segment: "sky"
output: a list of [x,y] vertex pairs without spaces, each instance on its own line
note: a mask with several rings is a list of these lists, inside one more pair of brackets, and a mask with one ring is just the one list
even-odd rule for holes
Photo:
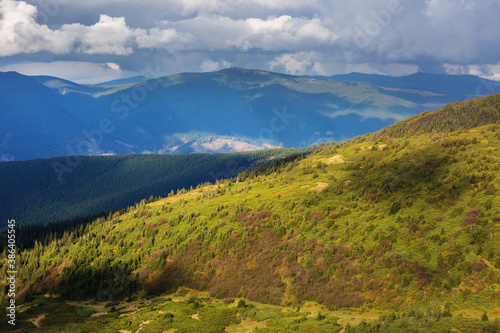
[[82,83],[95,83],[138,75],[157,77],[184,72],[208,72],[230,67],[240,67],[273,71],[297,75],[330,75],[354,72],[372,73],[398,76],[419,72],[458,74],[472,74],[500,81],[500,0],[186,0],[0,0],[0,71],[16,71],[28,75],[51,75]]

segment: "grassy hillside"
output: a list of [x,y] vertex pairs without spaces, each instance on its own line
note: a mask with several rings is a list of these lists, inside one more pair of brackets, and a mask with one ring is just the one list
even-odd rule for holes
[[225,154],[196,154],[180,156],[164,155],[83,156],[8,162],[0,163],[0,186],[3,190],[0,194],[0,229],[5,228],[8,219],[15,218],[20,225],[43,224],[114,211],[134,204],[145,198],[164,197],[183,188],[189,188],[205,182],[214,182],[218,179],[234,177],[243,170],[287,156],[311,152],[313,149],[271,149],[253,152]]
[[[493,109],[487,125],[467,121],[482,113],[480,109],[462,113],[468,104],[450,106],[449,119],[460,118],[459,130],[440,133],[423,128],[412,135],[386,135],[406,124],[408,134],[412,124],[430,116],[426,114],[372,135],[375,140],[357,138],[343,145],[323,147],[307,157],[284,161],[241,173],[238,177],[149,203],[144,201],[121,214],[115,214],[51,241],[50,237],[18,256],[18,299],[26,299],[26,313],[20,317],[27,330],[34,326],[26,321],[47,313],[38,323],[50,330],[58,323],[88,331],[107,326],[110,331],[122,330],[155,332],[159,326],[180,331],[255,331],[262,332],[305,331],[384,332],[498,332],[500,313],[500,199],[500,124],[496,122],[500,109]],[[182,288],[207,291],[204,297],[176,298],[187,294]],[[500,95],[477,99],[478,105],[497,105]],[[77,315],[54,318],[50,313],[60,308],[63,313],[71,313],[79,305]],[[249,310],[240,298],[256,307]],[[204,328],[192,328],[202,321]]]
[[428,111],[418,115],[410,117],[372,135],[366,135],[362,138],[375,139],[383,139],[407,137],[427,133],[433,133],[437,134],[469,129],[500,121],[500,95],[493,95],[485,98],[475,98],[465,102],[449,104],[443,108],[432,111]]

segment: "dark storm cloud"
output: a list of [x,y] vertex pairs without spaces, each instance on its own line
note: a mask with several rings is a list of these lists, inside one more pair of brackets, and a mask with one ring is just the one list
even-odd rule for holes
[[500,14],[500,0],[373,0],[332,1],[322,0],[173,0],[164,1],[114,0],[110,1],[30,0],[24,1],[0,0],[0,69],[22,70],[27,73],[58,68],[69,78],[82,78],[89,68],[94,68],[93,76],[114,78],[138,73],[149,67],[161,68],[162,75],[186,71],[214,70],[229,66],[237,66],[267,69],[296,74],[331,74],[356,71],[399,75],[418,71],[471,73],[500,79],[500,25],[497,18]]

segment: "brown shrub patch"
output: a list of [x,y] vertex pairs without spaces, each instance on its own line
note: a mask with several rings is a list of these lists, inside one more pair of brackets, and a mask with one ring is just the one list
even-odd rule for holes
[[150,228],[155,228],[163,225],[169,222],[168,221],[168,220],[161,218],[163,219],[160,219],[158,223],[154,223],[149,225]]
[[235,219],[236,222],[246,222],[247,218],[247,216],[244,212],[240,212],[236,214]]
[[476,272],[479,272],[483,270],[487,267],[486,263],[482,260],[481,261],[472,263],[471,266],[472,270]]
[[231,297],[228,297],[224,299],[223,302],[223,303],[227,305],[231,304],[235,302],[235,299]]
[[312,212],[307,216],[307,220],[310,221],[312,220],[319,221],[323,219],[323,214],[320,212]]
[[438,118],[440,118],[445,117],[454,113],[454,110],[450,108],[445,108],[441,110],[432,114],[427,115],[422,117],[413,123],[409,126],[408,127],[408,133],[412,133],[417,130],[423,125],[431,123]]
[[463,223],[464,226],[475,224],[477,221],[477,219],[481,211],[482,210],[478,208],[476,209],[472,209],[467,213],[467,217],[465,219]]
[[464,220],[463,225],[465,226],[475,224],[477,221],[477,217],[468,217]]
[[386,241],[381,243],[377,246],[384,252],[385,252],[389,251],[392,247],[392,244],[390,242]]
[[416,271],[416,273],[419,279],[426,284],[430,284],[432,282],[433,274],[430,272],[429,272],[428,268],[419,264],[417,264]]
[[[281,279],[279,272],[280,263],[284,262],[294,248],[291,246],[285,251],[281,250],[284,244],[282,239],[270,229],[265,229],[259,232],[259,238],[248,237],[244,245],[240,248],[236,248],[236,244],[231,245],[233,250],[223,256],[220,261],[211,260],[212,267],[217,267],[217,273],[210,278],[207,288],[211,295],[219,298],[230,297],[245,297],[252,300],[274,304],[281,304],[286,289],[286,285]],[[247,269],[249,264],[256,268],[251,270]]]
[[348,246],[345,246],[339,243],[336,249],[336,253],[337,253],[344,256],[345,257],[349,256],[352,250],[352,245]]
[[273,216],[273,212],[269,210],[264,210],[260,212],[250,212],[246,217],[246,219],[244,223],[244,227],[248,229],[248,228],[254,227],[259,227],[266,222],[265,218],[270,218]]
[[338,213],[331,213],[329,217],[333,220],[339,217],[341,215]]
[[442,262],[439,266],[441,269],[446,270],[450,269],[451,267],[448,263]]
[[479,216],[479,215],[481,211],[481,209],[477,208],[475,209],[471,209],[467,214],[468,217],[475,217]]

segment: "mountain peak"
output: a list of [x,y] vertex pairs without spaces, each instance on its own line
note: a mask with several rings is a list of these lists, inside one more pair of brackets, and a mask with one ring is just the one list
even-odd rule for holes
[[142,75],[138,75],[140,76],[136,76],[128,78],[118,79],[100,83],[99,83],[95,85],[104,86],[111,86],[127,84],[140,83],[145,81],[150,80],[150,78]]
[[236,73],[251,74],[264,75],[268,75],[272,74],[272,72],[261,70],[252,69],[248,69],[240,67],[231,67],[221,70],[221,72]]

